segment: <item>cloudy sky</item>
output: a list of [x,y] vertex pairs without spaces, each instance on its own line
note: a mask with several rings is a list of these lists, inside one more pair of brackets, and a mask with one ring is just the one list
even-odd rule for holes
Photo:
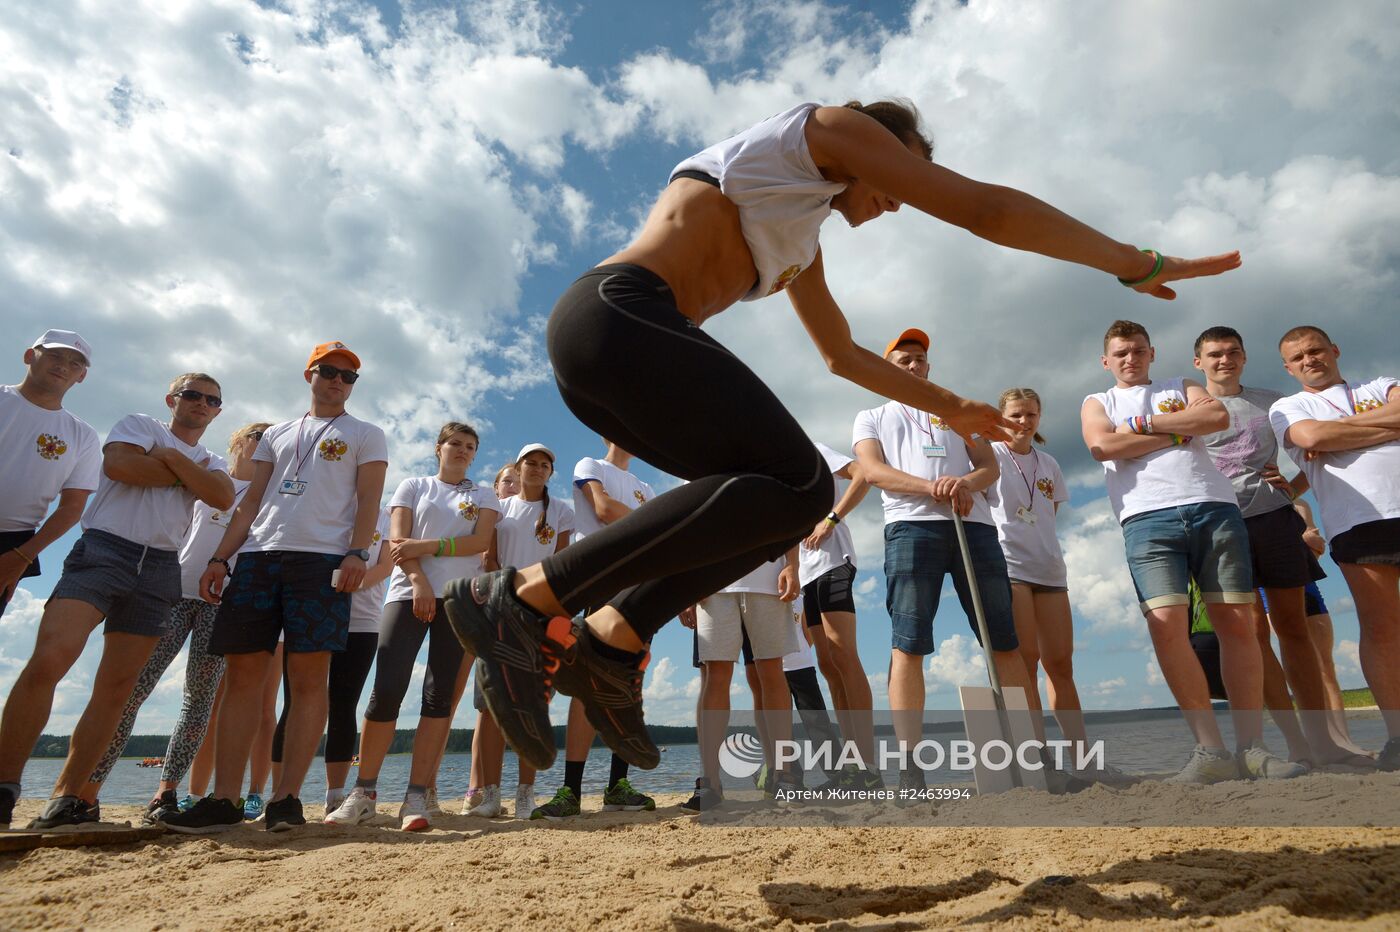
[[[391,481],[431,471],[432,437],[444,419],[469,419],[484,435],[474,475],[487,478],[526,441],[548,442],[567,465],[601,447],[559,402],[542,348],[542,322],[568,282],[630,239],[673,165],[692,151],[798,102],[907,96],[921,108],[941,163],[970,176],[1026,189],[1118,238],[1185,256],[1242,249],[1245,265],[1223,280],[1184,285],[1175,304],[1138,297],[1099,273],[997,248],[907,209],[854,232],[835,219],[823,229],[828,280],[860,343],[876,349],[907,325],[931,331],[934,380],[986,400],[1012,384],[1035,386],[1046,399],[1045,432],[1072,485],[1060,522],[1076,611],[1078,684],[1089,707],[1124,707],[1170,700],[1151,658],[1097,467],[1081,447],[1076,414],[1083,396],[1110,384],[1099,364],[1101,332],[1116,317],[1144,321],[1158,346],[1157,375],[1189,374],[1193,336],[1214,323],[1237,326],[1253,353],[1245,381],[1284,390],[1291,385],[1270,348],[1288,325],[1320,321],[1342,346],[1348,375],[1400,374],[1394,293],[1400,268],[1400,13],[1393,4],[882,2],[840,4],[746,0],[666,5],[590,0],[586,3],[126,0],[120,3],[16,0],[0,26],[0,304],[4,322],[0,382],[20,380],[22,348],[48,326],[78,329],[95,345],[96,364],[68,405],[102,432],[133,410],[159,414],[166,380],[195,367],[221,379],[228,407],[209,435],[218,444],[241,422],[299,417],[307,401],[300,371],[311,344],[340,338],[365,359],[351,408],[391,434]],[[706,326],[776,388],[814,438],[848,449],[852,416],[878,399],[826,373],[783,296],[738,306]],[[878,498],[874,494],[853,519],[860,551],[860,646],[880,702],[888,649]],[[648,712],[656,722],[691,721],[696,686],[687,632],[672,624],[655,641]],[[71,535],[45,553],[46,575],[27,582],[0,623],[0,694],[22,666]],[[951,597],[937,620],[938,652],[928,666],[931,705],[956,709],[955,685],[982,681],[977,646]],[[1342,685],[1360,685],[1354,611],[1331,561],[1325,588],[1337,624]],[[71,731],[97,661],[97,637],[60,691],[49,731]],[[166,731],[178,712],[182,658],[140,716],[137,732]],[[694,410],[696,430],[725,430]],[[638,466],[660,488],[672,480]]]

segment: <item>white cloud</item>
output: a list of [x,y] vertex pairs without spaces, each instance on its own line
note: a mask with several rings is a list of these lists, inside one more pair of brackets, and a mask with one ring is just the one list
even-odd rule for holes
[[985,656],[981,647],[973,637],[957,633],[938,644],[935,653],[928,658],[924,668],[926,689],[930,694],[955,692],[958,686],[982,686],[988,684]]
[[1089,633],[1128,632],[1145,634],[1145,626],[1126,561],[1121,528],[1112,515],[1105,498],[1080,508],[1062,506],[1059,518],[1060,538],[1071,583],[1070,596],[1076,614],[1090,621]]
[[1163,686],[1166,682],[1158,662],[1155,656],[1150,656],[1145,665],[1146,679],[1146,683],[1150,686]]
[[1359,642],[1345,638],[1336,644],[1334,652],[1334,662],[1338,678],[1341,683],[1342,688],[1351,688],[1362,685],[1364,675],[1362,671],[1359,655]]

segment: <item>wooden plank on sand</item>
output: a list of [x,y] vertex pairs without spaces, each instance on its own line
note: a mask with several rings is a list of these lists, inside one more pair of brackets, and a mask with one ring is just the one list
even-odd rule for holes
[[124,844],[155,839],[164,834],[165,830],[160,826],[141,826],[133,827],[111,826],[102,828],[97,828],[58,833],[49,833],[18,831],[0,832],[0,853],[22,852],[45,847],[71,847]]

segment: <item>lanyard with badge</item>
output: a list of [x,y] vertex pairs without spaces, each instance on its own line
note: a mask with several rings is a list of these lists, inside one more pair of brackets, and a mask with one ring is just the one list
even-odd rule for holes
[[937,443],[932,431],[933,420],[931,415],[926,415],[930,426],[926,429],[904,404],[899,406],[903,412],[920,433],[928,438],[927,442],[922,444],[923,455],[928,458],[941,458],[947,456],[947,445]]
[[1349,410],[1345,410],[1336,404],[1323,393],[1317,393],[1319,397],[1330,406],[1341,413],[1344,418],[1356,413],[1356,405],[1352,389],[1349,384],[1344,382],[1343,385],[1348,405]]
[[1030,450],[1034,461],[1033,471],[1030,478],[1028,479],[1018,460],[1016,453],[1008,447],[1012,461],[1026,486],[1028,494],[1028,502],[1026,506],[1017,507],[1016,517],[1026,524],[1033,527],[1036,523],[1037,518],[1033,511],[1035,500],[1035,490],[1038,477],[1039,459],[1038,455],[1034,449]]
[[305,418],[310,415],[308,411],[301,420],[298,427],[296,450],[296,461],[294,478],[281,480],[279,494],[299,496],[305,493],[308,482],[300,479],[300,472],[306,460],[317,449],[317,443],[326,432],[344,412],[338,414],[328,422],[322,426],[310,443],[310,447],[304,456],[301,452],[301,443]]

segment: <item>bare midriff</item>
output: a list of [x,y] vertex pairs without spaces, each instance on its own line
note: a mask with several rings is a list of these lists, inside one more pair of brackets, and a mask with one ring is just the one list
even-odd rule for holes
[[632,263],[659,275],[670,287],[680,311],[698,325],[736,303],[751,290],[757,277],[755,264],[741,228],[738,207],[717,188],[698,180],[681,178],[668,185],[657,200],[640,235],[632,244],[600,263]]

